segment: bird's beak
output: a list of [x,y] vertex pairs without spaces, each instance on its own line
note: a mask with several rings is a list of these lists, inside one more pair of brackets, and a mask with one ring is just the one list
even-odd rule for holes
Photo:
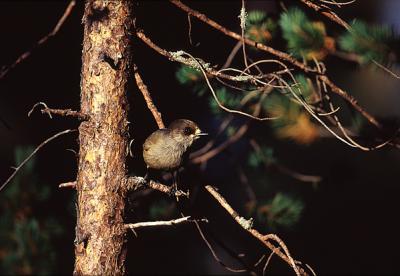
[[205,136],[209,134],[207,133],[201,132],[201,130],[200,129],[196,129],[195,134],[196,137],[199,138],[199,136]]

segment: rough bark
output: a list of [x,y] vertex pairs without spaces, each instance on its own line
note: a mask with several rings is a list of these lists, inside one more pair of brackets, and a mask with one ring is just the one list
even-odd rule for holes
[[128,134],[128,123],[127,119],[128,105],[126,97],[127,86],[130,68],[131,54],[129,44],[130,32],[132,25],[132,6],[129,0],[108,1],[98,0],[88,0],[85,5],[83,21],[84,27],[84,34],[81,79],[81,112],[88,115],[90,119],[82,123],[79,128],[79,164],[77,182],[78,203],[75,253],[76,255],[74,275],[119,275],[125,273],[125,232],[123,224],[124,208],[124,193],[122,187],[126,173],[125,165]]

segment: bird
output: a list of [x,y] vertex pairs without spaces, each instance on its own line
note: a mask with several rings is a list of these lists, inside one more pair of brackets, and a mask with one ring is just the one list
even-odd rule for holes
[[177,189],[176,178],[176,172],[183,164],[187,158],[190,148],[195,140],[203,136],[208,134],[201,131],[197,124],[190,120],[184,119],[177,119],[170,124],[167,128],[159,129],[153,132],[145,141],[143,145],[143,157],[147,167],[147,172],[145,178],[147,180],[149,169],[161,171],[173,172],[174,182],[173,188]]

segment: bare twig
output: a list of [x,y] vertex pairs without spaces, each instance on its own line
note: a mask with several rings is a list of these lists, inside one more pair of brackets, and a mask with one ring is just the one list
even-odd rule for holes
[[[332,11],[329,8],[326,12],[327,7],[324,5],[319,5],[309,0],[299,0],[309,7],[314,9],[315,11],[320,12],[324,15],[345,28],[345,29],[349,31],[353,31],[350,25],[343,20]],[[333,51],[331,54],[340,58],[358,63],[360,64],[363,61],[359,55],[352,53],[348,53],[337,51]],[[378,67],[396,79],[400,79],[400,76],[396,74],[388,68],[380,63],[373,59],[372,58],[372,62]],[[320,0],[320,2],[326,3],[340,7],[342,5],[346,5],[351,4],[355,2],[355,0],[346,2],[338,3],[334,1],[328,1]]]
[[[298,180],[304,182],[316,183],[321,181],[322,177],[318,176],[301,174],[283,165],[274,163],[273,166],[275,166],[278,170],[279,171],[288,175],[293,178]],[[259,153],[261,152],[261,148],[259,144],[253,139],[250,139],[250,144],[253,148],[253,149]],[[267,169],[270,166],[264,156],[261,156]]]
[[266,258],[266,256],[264,253],[253,266],[256,267],[260,264],[261,264],[264,259]]
[[210,149],[212,148],[216,141],[216,139],[229,125],[233,119],[233,115],[229,115],[231,116],[228,116],[220,123],[218,131],[216,135],[214,135],[213,139],[211,139],[208,143],[198,150],[194,152],[190,155],[190,159],[193,159],[205,153]]
[[222,68],[226,68],[230,66],[234,58],[241,47],[242,46],[242,42],[240,41],[238,41],[230,53],[225,63],[222,67]]
[[[302,268],[298,266],[296,261],[292,258],[286,246],[277,236],[272,234],[266,235],[262,235],[256,230],[252,228],[251,220],[247,220],[240,216],[229,204],[222,195],[217,192],[216,189],[209,185],[206,185],[205,188],[231,216],[240,226],[256,238],[267,247],[278,255],[282,259],[290,265],[293,269],[297,275],[308,275]],[[283,253],[279,247],[277,247],[268,240],[273,240],[277,242],[283,251]]]
[[161,114],[158,110],[156,106],[154,104],[150,94],[139,73],[136,64],[134,64],[134,74],[137,85],[143,96],[146,102],[148,108],[151,112],[159,128],[165,128],[165,126],[162,120]]
[[51,32],[46,35],[39,40],[33,48],[27,51],[22,54],[10,65],[1,69],[0,75],[0,79],[1,79],[6,76],[9,72],[11,70],[30,56],[34,48],[38,47],[45,43],[48,39],[56,35],[59,30],[66,20],[71,13],[74,6],[75,6],[76,2],[75,0],[71,0],[60,19],[58,21],[56,25]]
[[86,121],[90,119],[90,116],[81,112],[77,111],[74,111],[70,109],[54,109],[48,108],[48,106],[43,102],[37,102],[28,113],[28,117],[29,117],[38,105],[43,105],[44,109],[41,109],[42,114],[43,114],[47,113],[52,120],[52,114],[54,114],[62,116],[68,116],[78,118],[79,120]]
[[[218,146],[211,150],[202,154],[203,155],[198,155],[192,158],[191,162],[195,164],[199,163],[203,163],[210,159],[214,157],[226,149],[226,148],[240,140],[240,139],[247,131],[249,127],[250,121],[248,121],[248,122],[244,124],[237,130],[235,134],[225,141]],[[256,105],[252,116],[258,116],[261,110],[261,104],[267,94],[265,92],[260,98],[258,104]],[[241,106],[245,103],[248,98],[243,98],[242,103],[241,101]],[[228,123],[230,122],[229,120]]]
[[321,2],[327,4],[336,6],[340,7],[345,5],[349,5],[355,2],[356,2],[356,0],[352,0],[344,2],[338,2],[334,0],[330,1],[326,0],[318,0]]
[[129,224],[125,224],[125,228],[128,229],[148,228],[152,227],[167,226],[174,226],[180,224],[187,223],[191,223],[199,221],[202,222],[208,222],[208,220],[206,219],[198,219],[200,220],[193,219],[189,216],[187,216],[177,219],[176,219],[165,221],[153,221],[141,222]]
[[263,268],[263,275],[265,275],[266,271],[267,268],[269,264],[271,259],[272,259],[272,257],[275,253],[275,251],[271,251],[271,252],[268,258],[265,263],[264,267]]
[[188,19],[188,34],[190,45],[193,45],[192,40],[191,34],[192,32],[192,28],[191,17],[189,13],[187,17]]
[[[45,108],[44,109],[48,110],[49,109],[46,103],[42,102],[37,102],[39,103],[34,104],[30,111],[29,111],[27,116],[30,117],[33,112],[37,106],[41,105]],[[52,118],[52,116],[50,112],[46,112],[50,118],[51,120]]]
[[[143,31],[136,30],[136,36],[140,39],[151,48],[160,54],[168,58],[169,60],[181,63],[193,68],[198,68],[197,64],[194,65],[192,59],[185,59],[181,57],[178,57],[174,55],[170,52],[164,49],[163,49],[154,43],[145,35]],[[226,79],[233,81],[247,81],[251,78],[239,78],[220,73],[217,72],[217,71],[210,67],[209,66],[206,70],[206,71],[208,75],[214,77],[218,77]]]
[[232,268],[225,264],[218,256],[214,250],[210,243],[205,236],[199,224],[195,220],[195,224],[198,231],[201,237],[209,249],[213,256],[216,261],[229,271],[237,273],[242,272],[247,272],[247,270],[245,269],[238,269]]
[[304,265],[311,271],[311,272],[313,276],[316,276],[317,275],[311,266],[307,264]]
[[[313,73],[319,75],[320,80],[328,85],[331,89],[333,93],[337,94],[352,105],[355,109],[361,113],[369,122],[379,128],[381,127],[380,123],[376,121],[376,119],[361,107],[353,97],[340,88],[335,85],[326,75],[320,75],[320,74],[317,68],[311,68],[300,62],[287,53],[279,51],[275,49],[247,38],[245,38],[244,42],[249,45],[261,50],[269,53],[281,59],[289,62],[294,65],[298,68],[307,73]],[[235,39],[239,41],[243,41],[241,35],[231,31],[214,21],[210,19],[205,15],[197,11],[192,9],[181,2],[177,0],[170,0],[174,5],[202,21],[207,24],[220,31],[226,35]]]
[[237,142],[247,131],[249,126],[249,122],[247,122],[247,123],[241,126],[237,132],[228,139],[218,146],[202,155],[196,157],[191,160],[192,163],[196,164],[205,162],[210,159],[214,157],[223,151],[231,145]]
[[247,38],[242,39],[241,35],[229,30],[216,22],[210,19],[205,15],[197,11],[192,9],[181,2],[177,0],[170,0],[170,2],[186,12],[202,21],[207,24],[220,31],[226,35],[231,37],[239,41],[244,41],[246,44],[267,52],[274,55],[283,60],[285,60],[291,63],[300,69],[306,72],[316,72],[316,70],[305,65],[294,58],[290,55],[284,52],[282,52],[273,48],[257,42]]
[[168,186],[161,183],[156,182],[152,180],[146,182],[146,180],[142,177],[132,176],[134,177],[128,177],[123,185],[123,188],[127,191],[136,190],[143,187],[148,187],[154,190],[155,190],[171,195],[173,194],[175,197],[179,197],[184,196],[188,198],[189,194],[188,192],[184,192],[180,190],[174,191],[172,186]]
[[77,182],[75,181],[71,182],[67,182],[59,184],[59,186],[57,187],[62,188],[70,188],[74,189],[76,188]]
[[319,12],[331,20],[342,26],[348,30],[350,29],[350,28],[349,24],[339,17],[337,14],[330,10],[328,10],[325,8],[309,0],[299,0],[303,3],[309,7],[313,9],[317,12]]
[[249,180],[242,167],[243,166],[238,165],[237,170],[237,172],[239,176],[240,183],[243,185],[247,195],[249,201],[247,202],[255,206],[257,202],[257,198],[255,193],[250,183],[249,184]]
[[249,118],[261,121],[272,120],[279,118],[277,117],[261,117],[261,118],[250,114],[239,110],[229,108],[223,105],[219,99],[218,99],[217,95],[210,82],[208,78],[205,70],[202,64],[196,59],[191,55],[187,53],[182,51],[183,54],[187,55],[191,58],[198,64],[199,68],[203,74],[207,84],[216,102],[220,108],[227,112],[232,113],[239,114]]
[[392,76],[393,77],[397,79],[400,79],[400,76],[396,74],[391,70],[385,66],[373,59],[372,62],[381,69]]
[[10,182],[19,171],[35,154],[44,146],[51,141],[62,135],[73,132],[78,131],[75,129],[67,129],[56,134],[47,139],[35,148],[33,152],[27,157],[15,168],[14,167],[14,171],[10,176],[0,187],[0,191]]

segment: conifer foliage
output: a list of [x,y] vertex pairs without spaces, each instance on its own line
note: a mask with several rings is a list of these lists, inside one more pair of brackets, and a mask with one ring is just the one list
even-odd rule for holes
[[[350,54],[362,66],[370,64],[374,61],[379,62],[387,62],[392,52],[390,47],[397,38],[387,26],[370,25],[359,20],[354,21],[349,30],[331,31],[323,21],[309,18],[301,8],[289,6],[287,10],[275,16],[268,14],[261,10],[255,10],[247,11],[245,36],[255,41],[267,44],[273,43],[274,39],[283,39],[286,44],[286,51],[296,58],[303,61],[307,64],[314,64],[325,61],[328,56],[336,56],[343,53]],[[290,89],[273,88],[268,90],[262,89],[256,83],[244,85],[236,89],[216,81],[212,82],[218,99],[224,106],[252,114],[259,102],[261,105],[261,114],[277,117],[268,124],[278,139],[290,140],[300,145],[306,146],[315,142],[321,137],[321,126],[319,122],[315,121],[289,90],[297,94],[307,105],[322,108],[326,107],[328,103],[322,104],[325,96],[320,84],[316,80],[299,72],[294,75],[294,80],[289,80]],[[267,193],[256,193],[259,198],[258,202],[247,205],[249,213],[254,215],[259,221],[275,229],[293,227],[299,220],[304,207],[302,199],[288,193],[279,193],[265,173],[265,169],[281,164],[264,138],[247,136],[243,139],[249,142],[254,138],[262,146],[257,150],[249,151],[247,157],[248,161],[245,165],[245,171],[259,179],[257,188]],[[210,93],[202,74],[199,70],[183,65],[176,71],[176,76],[179,82],[189,88],[199,97],[207,97],[210,110],[220,121],[227,115],[225,111],[221,109],[214,98]],[[228,139],[239,130],[238,124],[226,128],[225,134]],[[353,120],[357,124],[350,127],[358,131],[363,120],[356,114]],[[250,46],[250,56],[260,51]],[[237,54],[237,60],[244,59]]]

